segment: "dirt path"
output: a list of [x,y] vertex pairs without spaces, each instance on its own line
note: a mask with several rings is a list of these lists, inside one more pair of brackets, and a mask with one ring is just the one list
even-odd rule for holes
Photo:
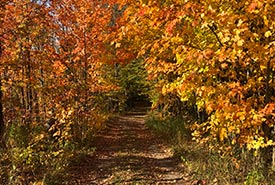
[[129,112],[127,115],[121,116],[115,121],[107,125],[106,129],[99,133],[95,140],[96,151],[92,156],[87,156],[76,166],[71,167],[71,176],[72,178],[68,184],[79,184],[83,185],[100,184],[120,184],[124,185],[145,184],[190,184],[179,159],[173,157],[168,145],[160,138],[151,132],[146,126],[144,122],[145,114],[145,109],[139,108],[132,112]]

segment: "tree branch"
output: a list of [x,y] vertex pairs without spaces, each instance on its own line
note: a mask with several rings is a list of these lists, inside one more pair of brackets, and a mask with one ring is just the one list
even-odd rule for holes
[[223,47],[223,44],[219,38],[216,32],[215,33],[216,28],[217,27],[213,26],[208,25],[208,27],[212,32],[215,36],[221,47]]

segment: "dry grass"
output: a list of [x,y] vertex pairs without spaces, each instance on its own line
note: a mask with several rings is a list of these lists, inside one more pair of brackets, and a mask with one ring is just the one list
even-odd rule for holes
[[268,177],[264,177],[261,172],[261,166],[259,160],[259,158],[254,156],[252,151],[236,148],[232,155],[221,156],[217,151],[210,151],[207,146],[201,145],[190,139],[191,137],[190,132],[187,128],[187,123],[185,120],[178,118],[159,118],[153,114],[147,118],[147,125],[156,132],[162,135],[166,138],[169,139],[173,148],[175,156],[180,157],[189,174],[192,176],[193,180],[201,180],[207,184],[214,184],[218,185],[221,184],[230,185],[234,184],[257,185],[275,185],[275,178],[271,175]]

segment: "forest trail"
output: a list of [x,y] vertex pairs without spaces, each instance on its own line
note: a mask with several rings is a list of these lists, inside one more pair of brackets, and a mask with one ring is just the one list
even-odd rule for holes
[[184,171],[181,160],[174,157],[169,146],[165,141],[155,134],[152,133],[145,125],[145,121],[146,108],[136,108],[135,110],[119,117],[107,125],[96,137],[94,142],[95,144],[96,150],[93,154],[85,156],[76,166],[71,166],[69,171],[70,175],[70,182],[64,182],[64,184],[72,184],[87,185],[96,184],[109,185],[114,184],[119,185],[168,184],[192,184],[188,180],[188,176]]

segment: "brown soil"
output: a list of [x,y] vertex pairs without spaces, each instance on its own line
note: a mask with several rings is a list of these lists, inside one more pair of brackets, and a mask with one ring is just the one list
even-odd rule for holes
[[144,122],[146,110],[145,108],[138,108],[133,111],[119,117],[113,121],[107,124],[106,128],[101,131],[96,137],[94,143],[97,150],[90,155],[85,155],[77,165],[70,166],[69,174],[70,178],[69,182],[64,182],[64,184],[71,184],[90,185],[95,184],[99,185],[118,184],[126,185],[143,184],[191,184],[179,158],[173,157],[173,154],[169,145],[166,141],[153,133],[147,128]]

